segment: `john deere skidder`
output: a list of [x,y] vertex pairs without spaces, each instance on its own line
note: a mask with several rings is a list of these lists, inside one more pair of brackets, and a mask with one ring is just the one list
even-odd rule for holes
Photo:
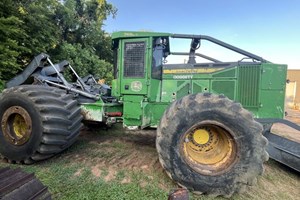
[[[29,164],[49,158],[69,147],[76,139],[80,131],[82,121],[104,123],[109,125],[120,121],[128,129],[142,129],[148,127],[157,127],[156,146],[160,162],[167,173],[178,184],[195,192],[208,194],[230,196],[234,193],[242,191],[246,186],[255,183],[256,177],[263,172],[263,162],[269,158],[266,150],[267,140],[263,135],[263,125],[267,126],[283,118],[287,66],[271,63],[258,56],[208,36],[145,32],[117,32],[112,35],[114,55],[114,78],[111,88],[103,84],[98,84],[92,75],[81,79],[66,60],[57,64],[52,63],[48,55],[44,54],[37,55],[24,71],[7,83],[7,88],[2,94],[0,100],[0,118],[1,122],[0,141],[0,152],[9,162]],[[246,56],[248,59],[232,62],[223,62],[197,52],[202,40],[206,40]],[[187,52],[173,52],[170,48],[170,38],[190,39],[192,44]],[[169,64],[165,62],[169,55],[184,55],[189,57],[187,64]],[[76,82],[68,82],[62,74],[67,68],[73,72]],[[207,59],[208,63],[196,63],[196,57]]]

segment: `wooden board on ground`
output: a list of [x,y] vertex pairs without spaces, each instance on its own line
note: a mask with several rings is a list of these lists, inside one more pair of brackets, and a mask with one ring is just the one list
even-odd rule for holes
[[[286,138],[295,142],[300,143],[300,131],[299,131],[284,124],[279,123],[275,123],[272,127],[271,131],[272,133]],[[287,110],[288,114],[285,119],[286,119],[300,125],[300,111],[298,110]]]

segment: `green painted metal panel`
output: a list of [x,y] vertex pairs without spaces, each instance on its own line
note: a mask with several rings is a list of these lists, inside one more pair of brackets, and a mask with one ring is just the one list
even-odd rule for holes
[[121,103],[105,103],[104,106],[104,113],[111,112],[119,112],[123,113],[123,104]]
[[145,102],[143,106],[143,119],[142,126],[145,127],[156,127],[159,123],[162,116],[164,112],[167,108],[169,105],[169,103],[168,102],[162,103],[149,103]]
[[123,102],[124,107],[123,110],[123,123],[127,126],[138,126],[142,125],[143,106],[144,96],[138,95],[124,95]]
[[221,94],[223,94],[229,98],[234,100],[235,98],[236,100],[236,81],[234,80],[213,80],[212,83],[212,90],[210,90],[214,93]]
[[[179,87],[176,87],[177,85],[176,81],[172,80],[163,80],[162,82],[162,86],[161,101],[164,102],[171,102],[175,100],[176,98],[175,93],[176,95],[176,89]],[[183,81],[182,85],[184,83]]]
[[145,97],[142,95],[124,95],[123,97],[123,101],[126,102],[136,102],[138,103],[143,102],[143,101]]
[[133,102],[124,102],[124,112],[123,116],[124,118],[139,119],[140,121],[142,113],[141,103]]
[[269,63],[263,63],[262,66],[262,71],[260,91],[260,107],[259,111],[254,114],[259,118],[284,118],[284,109],[286,82],[287,69],[287,65],[281,65]]
[[[213,69],[211,73],[207,73],[208,69],[196,69],[198,70],[190,69],[178,69],[171,71],[171,70],[163,76],[162,91],[162,102],[170,102],[183,97],[184,96],[190,94],[194,94],[204,92],[212,92],[226,94],[233,99],[235,98],[236,90],[236,68],[227,69],[221,68],[216,68],[218,69]],[[199,73],[203,71],[203,75]],[[185,72],[192,72],[190,74]],[[217,76],[214,78],[212,77]]]
[[103,105],[99,104],[81,104],[81,113],[84,118],[84,120],[89,121],[103,122],[104,118],[104,112]]
[[106,120],[106,113],[109,112],[119,112],[123,113],[123,105],[120,103],[104,103],[100,98],[100,100],[93,103],[83,103],[80,105],[81,109],[81,113],[86,121],[90,121],[103,122]]
[[284,102],[285,94],[284,90],[279,91],[273,90],[264,90],[262,91],[261,92],[261,97],[260,102],[261,104],[259,109],[253,111],[255,117],[260,118],[284,118]]
[[176,93],[176,99],[179,99],[189,94],[190,92],[190,81],[187,81],[187,82],[183,84],[179,87],[175,93]]
[[255,107],[255,108],[259,107],[259,90],[261,71],[261,66],[259,65],[252,65],[246,66],[248,65],[244,66],[240,66],[238,69],[238,96],[237,100],[245,107],[249,108],[251,107]]
[[120,84],[118,83],[119,79],[116,79],[112,80],[112,94],[111,92],[112,96],[117,97],[121,96],[120,95],[120,87],[119,89]]
[[278,65],[269,63],[267,64],[263,64],[262,67],[262,80],[261,78],[262,84],[262,89],[277,89],[281,90],[281,89],[285,88],[286,83],[287,67],[286,65]]
[[161,85],[162,81],[160,80],[155,79],[151,79],[150,81],[148,99],[151,102],[159,102],[161,97]]
[[189,93],[190,81],[191,80],[163,80],[162,85],[161,102],[171,102],[184,96],[188,94]]
[[197,80],[192,80],[192,89],[191,93],[193,94],[207,92],[211,92],[210,87],[210,80],[202,79],[195,79]]
[[217,78],[235,78],[237,75],[236,71],[237,73],[236,67],[231,68],[220,71],[216,72],[213,74],[212,73],[212,77]]
[[202,91],[202,87],[196,83],[194,82],[193,81],[192,88],[193,93],[197,94],[195,93],[201,93]]

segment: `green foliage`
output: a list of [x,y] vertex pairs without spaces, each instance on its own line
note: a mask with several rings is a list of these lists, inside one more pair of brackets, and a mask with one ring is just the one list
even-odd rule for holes
[[109,4],[104,0],[93,0],[89,1],[77,0],[66,0],[64,4],[65,6],[58,7],[56,14],[56,19],[62,33],[62,40],[72,44],[80,43],[82,46],[82,48],[86,48],[92,52],[99,57],[99,58],[108,62],[112,62],[111,40],[110,36],[101,29],[103,22],[109,14],[115,16],[117,10],[110,4]]
[[21,28],[22,21],[17,18],[17,17],[12,16],[7,18],[1,17],[0,20],[0,36],[1,34],[0,41],[0,80],[5,79],[7,75],[8,76],[10,77],[14,75],[18,70],[20,70],[22,65],[18,62],[18,58],[20,54],[20,52],[27,52],[26,48],[22,46],[18,40],[19,39],[25,34],[23,30]]
[[22,55],[27,61],[31,60],[34,55],[37,55],[42,52],[47,52],[55,47],[59,43],[60,37],[60,32],[58,28],[54,19],[55,17],[55,9],[60,6],[56,0],[38,0],[31,3],[25,3],[20,5],[19,10],[19,17],[23,20],[24,24],[23,28],[27,35],[26,39],[22,41],[26,47],[30,51],[27,53]]
[[[83,48],[81,44],[77,43],[78,44],[72,44],[65,42],[64,42],[59,48],[55,58],[58,60],[68,60],[71,64],[71,65],[75,70],[78,74],[78,75],[82,77],[91,74],[98,78],[104,79],[108,81],[108,84],[110,84],[110,79],[111,81],[113,77],[111,71],[112,73],[112,64],[103,60],[99,59],[99,58],[92,50],[85,48]],[[65,75],[67,79],[71,80],[71,75],[67,72]]]
[[4,90],[5,82],[4,81],[0,80],[0,92],[2,92],[3,88]]
[[103,21],[110,15],[115,15],[116,9],[104,0],[66,0],[62,1],[54,0],[37,0],[33,1],[21,0],[17,1],[3,0],[0,3],[0,80],[6,81],[12,78],[30,62],[32,58],[42,52],[48,53],[54,61],[68,60],[72,63],[75,69],[78,69],[80,76],[91,74],[108,80],[112,79],[112,53],[110,47],[111,41],[111,37],[102,30]]

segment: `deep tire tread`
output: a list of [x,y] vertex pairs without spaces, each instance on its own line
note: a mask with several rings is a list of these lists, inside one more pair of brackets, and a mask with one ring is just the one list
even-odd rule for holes
[[42,124],[43,133],[42,134],[40,143],[34,153],[30,156],[22,160],[14,160],[6,158],[12,162],[21,162],[27,164],[31,164],[37,161],[47,159],[71,146],[75,141],[80,132],[82,125],[81,123],[82,117],[80,113],[80,108],[77,101],[73,99],[73,96],[60,89],[52,87],[48,87],[37,85],[23,85],[4,90],[2,96],[14,93],[22,93],[27,100],[31,102],[39,113]]

